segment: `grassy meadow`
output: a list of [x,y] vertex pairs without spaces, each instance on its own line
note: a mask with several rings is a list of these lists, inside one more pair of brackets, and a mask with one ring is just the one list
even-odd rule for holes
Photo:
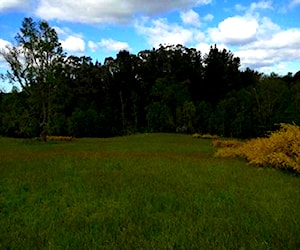
[[226,159],[214,157],[214,149],[211,145],[211,140],[195,139],[188,135],[172,134],[139,134],[130,136],[101,139],[76,139],[70,142],[49,142],[45,143],[19,139],[0,138],[0,249],[300,249],[300,179],[296,176],[276,169],[251,167],[242,159]]

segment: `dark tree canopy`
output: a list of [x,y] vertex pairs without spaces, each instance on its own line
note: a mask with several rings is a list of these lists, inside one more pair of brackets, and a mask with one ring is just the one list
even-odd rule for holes
[[65,56],[55,31],[47,22],[25,18],[16,39],[16,44],[0,52],[11,68],[4,78],[20,86],[21,90],[14,89],[11,93],[0,92],[0,135],[24,137],[34,137],[40,134],[67,135],[79,137],[87,136],[104,137],[140,132],[157,132],[214,133],[225,136],[246,137],[260,136],[273,129],[281,122],[300,124],[300,71],[293,75],[289,72],[286,76],[266,75],[248,68],[244,70],[240,69],[240,59],[231,52],[224,49],[220,51],[216,45],[212,46],[208,54],[202,55],[201,51],[179,45],[160,46],[156,49],[141,51],[135,55],[123,49],[114,57],[106,58],[103,65],[87,56]]

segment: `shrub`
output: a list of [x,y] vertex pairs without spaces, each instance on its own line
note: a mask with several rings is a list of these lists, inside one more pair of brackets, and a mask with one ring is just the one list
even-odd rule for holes
[[240,146],[241,146],[242,142],[238,140],[234,139],[228,140],[224,140],[216,139],[212,141],[212,145],[215,147],[220,147],[225,148],[227,147],[232,148],[236,148]]
[[246,158],[250,164],[258,166],[270,166],[281,169],[288,169],[298,173],[300,173],[300,129],[298,126],[289,124],[280,124],[281,126],[279,130],[271,133],[268,137],[264,138],[260,138],[252,139],[238,145],[229,141],[220,143],[221,142],[214,142],[212,145],[222,147],[214,154],[218,157],[233,157],[240,156]]
[[69,136],[46,136],[46,140],[49,141],[72,141],[73,139],[73,137]]
[[201,135],[197,133],[195,133],[191,136],[194,138],[201,138]]
[[193,138],[197,138],[208,139],[217,139],[220,137],[216,135],[204,134],[200,134],[196,133],[192,135]]
[[204,134],[200,137],[203,139],[217,139],[220,137],[218,135]]

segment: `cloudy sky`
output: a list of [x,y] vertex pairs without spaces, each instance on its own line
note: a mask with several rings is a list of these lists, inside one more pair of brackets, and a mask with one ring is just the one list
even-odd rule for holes
[[[14,42],[14,37],[19,30],[24,17],[31,17],[37,20],[43,19],[48,21],[50,25],[56,29],[64,49],[69,55],[86,55],[103,62],[106,56],[114,56],[122,49],[126,49],[133,53],[156,47],[160,44],[180,44],[198,49],[204,54],[209,51],[209,46],[215,44],[220,48],[226,48],[242,59],[242,68],[248,67],[266,73],[274,72],[284,75],[288,72],[296,73],[300,68],[300,0],[259,0],[255,1],[243,0],[81,0],[77,1],[71,0],[0,0],[0,49]],[[0,58],[0,73],[5,70],[6,66],[2,58]]]

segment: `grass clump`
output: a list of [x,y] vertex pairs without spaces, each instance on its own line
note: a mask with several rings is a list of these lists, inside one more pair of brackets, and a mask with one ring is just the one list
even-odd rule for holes
[[232,141],[214,141],[212,145],[222,147],[214,154],[219,157],[236,157],[238,156],[246,158],[250,164],[258,166],[270,166],[279,169],[285,169],[290,170],[293,172],[300,173],[300,129],[298,126],[289,124],[281,124],[279,130],[271,133],[267,138],[257,138],[246,141],[244,143]]

